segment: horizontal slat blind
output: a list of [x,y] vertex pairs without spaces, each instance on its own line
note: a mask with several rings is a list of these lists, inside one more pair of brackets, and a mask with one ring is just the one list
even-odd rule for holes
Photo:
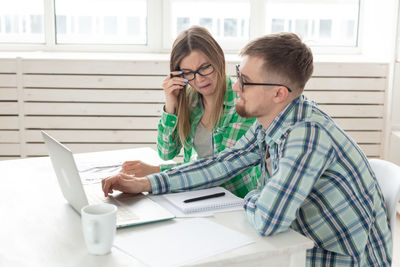
[[3,74],[11,74],[15,75],[17,72],[17,68],[16,59],[12,58],[8,59],[0,59],[0,73]]
[[72,89],[44,88],[31,88],[24,91],[24,97],[25,101],[34,102],[110,102],[115,102],[117,103],[126,102],[143,103],[141,102],[152,103],[164,103],[165,99],[162,89],[156,90],[139,90],[141,89],[133,90],[107,89],[100,90],[86,89]]
[[[156,144],[126,144],[114,143],[110,144],[106,143],[65,143],[65,145],[75,153],[81,153],[89,151],[101,151],[121,149],[138,148],[145,146],[150,148],[156,149]],[[46,148],[43,143],[26,143],[26,150],[28,155],[37,156],[43,156],[48,155]]]
[[[69,143],[79,142],[92,143],[111,143],[115,142],[122,143],[154,143],[157,137],[157,130],[116,130],[112,131],[104,130],[77,130],[73,131],[65,130],[46,130],[51,135],[57,136],[58,140],[62,142]],[[26,134],[26,138],[28,142],[42,142],[42,137],[39,130],[28,130]]]
[[91,116],[95,115],[114,116],[161,116],[163,104],[154,104],[134,103],[130,104],[124,103],[25,103],[25,113],[28,115],[62,115]]
[[56,116],[52,117],[44,116],[27,116],[25,119],[25,125],[27,130],[32,129],[68,129],[72,130],[87,129],[98,130],[103,129],[112,130],[128,130],[132,129],[143,130],[152,130],[156,129],[159,118],[157,117],[99,117],[101,116],[89,117],[80,116],[72,117],[66,117]]
[[[316,77],[352,77],[350,78],[359,77],[369,77],[367,78],[376,77],[380,78],[383,77],[387,77],[388,73],[388,64],[384,63],[377,63],[363,62],[351,63],[345,62],[343,63],[339,62],[335,63],[331,62],[315,62],[314,67],[313,76]],[[236,62],[231,64],[227,64],[227,71],[232,74],[235,73],[235,64],[239,63]]]
[[[161,84],[169,70],[169,64],[166,57],[165,60],[77,60],[55,59],[22,59],[21,64],[22,73],[20,78],[17,73],[16,60],[0,59],[0,159],[12,158],[20,156],[19,137],[19,126],[23,125],[24,141],[22,145],[27,156],[36,156],[47,155],[39,130],[45,130],[65,144],[75,152],[85,152],[148,146],[155,148],[157,135],[157,124],[162,112],[163,104],[165,99]],[[384,124],[384,115],[385,93],[387,86],[388,65],[377,63],[316,63],[314,73],[305,90],[305,95],[319,104],[320,108],[330,115],[360,146],[369,157],[378,157],[382,156],[382,140]],[[18,78],[22,87],[21,101],[23,108],[19,108],[17,88]],[[227,73],[234,76],[234,62],[227,62]]]
[[169,71],[169,66],[168,57],[166,56],[164,61],[154,60],[138,60],[136,61],[122,60],[54,60],[38,59],[24,60],[23,69],[23,73],[30,74],[73,74],[118,75],[139,75],[147,76],[152,75],[161,76],[166,75]]
[[0,83],[2,87],[16,87],[16,78],[17,78],[16,74],[0,74]]
[[34,87],[33,88],[41,87],[48,88],[84,88],[101,89],[105,88],[126,89],[136,89],[134,88],[147,89],[160,88],[163,77],[159,76],[132,76],[112,75],[114,76],[106,75],[39,75],[25,74],[23,86],[26,88]]
[[16,101],[17,99],[17,93],[16,88],[0,88],[0,101]]
[[16,158],[20,156],[19,133],[19,118],[18,120],[19,111],[17,91],[17,65],[16,60],[8,59],[2,59],[0,62],[0,160]]
[[[363,77],[354,77],[350,78],[346,77],[334,77],[336,78],[328,77],[313,77],[306,85],[306,90],[332,91],[376,91],[379,87],[379,90],[383,90],[386,86],[386,79],[382,79],[382,77],[375,78]],[[325,86],[329,83],[329,87]]]

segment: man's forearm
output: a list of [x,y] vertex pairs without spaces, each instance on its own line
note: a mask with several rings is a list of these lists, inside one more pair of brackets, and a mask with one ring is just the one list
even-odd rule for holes
[[238,140],[234,147],[226,149],[213,158],[206,158],[169,169],[163,172],[148,175],[151,185],[153,194],[161,194],[186,190],[193,190],[211,187],[219,185],[231,178],[236,176],[250,168],[259,165],[261,159],[260,156],[256,133],[250,129],[242,138]]

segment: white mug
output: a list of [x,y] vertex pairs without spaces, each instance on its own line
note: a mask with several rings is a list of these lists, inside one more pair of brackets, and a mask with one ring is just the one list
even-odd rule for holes
[[96,255],[104,255],[110,253],[116,232],[116,218],[117,208],[114,204],[102,203],[101,204],[87,205],[81,209],[81,214],[82,228],[85,241],[89,253]]

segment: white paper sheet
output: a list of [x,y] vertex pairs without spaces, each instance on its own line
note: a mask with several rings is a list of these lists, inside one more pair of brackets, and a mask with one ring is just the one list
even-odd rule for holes
[[143,263],[151,267],[166,266],[177,266],[190,263],[195,261],[240,247],[254,242],[254,239],[238,232],[204,218],[197,218],[193,219],[187,219],[180,221],[175,221],[171,224],[159,226],[155,225],[150,228],[135,232],[136,231],[125,232],[121,234],[117,233],[114,246],[131,255]]

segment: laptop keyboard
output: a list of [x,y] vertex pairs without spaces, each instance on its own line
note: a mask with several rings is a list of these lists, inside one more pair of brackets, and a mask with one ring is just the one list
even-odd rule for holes
[[85,190],[89,203],[108,203],[116,205],[118,209],[117,212],[116,216],[117,220],[117,223],[125,222],[126,221],[139,220],[139,218],[133,211],[122,205],[116,200],[111,197],[105,197],[99,193],[97,186],[94,189],[93,186],[87,186],[86,185]]

